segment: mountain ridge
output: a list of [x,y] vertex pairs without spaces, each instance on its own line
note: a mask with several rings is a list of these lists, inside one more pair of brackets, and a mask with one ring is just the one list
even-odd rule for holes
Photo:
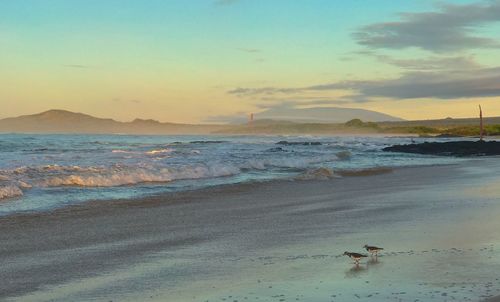
[[107,134],[119,133],[136,134],[170,134],[209,133],[221,127],[221,125],[206,125],[188,124],[166,123],[150,119],[141,119],[137,118],[132,121],[126,122],[117,121],[110,118],[101,118],[82,113],[59,109],[52,109],[40,113],[0,119],[0,131],[5,132],[53,133],[84,133]]
[[[394,122],[399,121],[404,121],[404,119],[380,112],[366,109],[357,108],[331,107],[322,106],[301,108],[291,104],[278,104],[259,112],[253,114],[255,120],[270,120],[303,123],[344,123],[352,119],[362,119],[363,121],[374,122],[390,121]],[[247,122],[246,117],[241,115],[230,115],[228,116],[220,116],[209,119],[209,121],[219,123],[241,124]]]
[[259,119],[267,119],[291,121],[310,123],[312,122],[319,123],[343,123],[353,119],[359,119],[370,122],[395,121],[404,121],[402,118],[371,110],[356,108],[330,107],[321,107],[299,108],[288,106],[276,106],[268,109],[260,113],[256,113],[255,116]]

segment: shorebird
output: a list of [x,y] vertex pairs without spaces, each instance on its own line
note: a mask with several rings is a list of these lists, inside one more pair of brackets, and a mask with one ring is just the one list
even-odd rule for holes
[[350,252],[345,251],[344,254],[345,255],[349,256],[350,258],[354,260],[355,264],[359,264],[359,261],[363,258],[368,256],[362,254]]
[[372,255],[373,255],[377,256],[379,251],[383,250],[384,249],[379,247],[373,246],[364,245],[364,248]]

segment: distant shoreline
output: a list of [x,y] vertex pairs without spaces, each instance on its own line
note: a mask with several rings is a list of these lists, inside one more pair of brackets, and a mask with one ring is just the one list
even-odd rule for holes
[[[233,124],[188,124],[161,122],[149,119],[138,119],[128,122],[122,122],[107,118],[98,118],[86,114],[70,112],[63,110],[51,110],[37,114],[28,115],[11,118],[0,119],[0,133],[30,133],[53,134],[72,134],[159,135],[304,135],[338,135],[345,134],[358,135],[381,134],[400,134],[430,136],[440,135],[457,136],[474,136],[479,134],[478,118],[425,120],[413,121],[366,121],[356,118],[343,122],[334,121],[330,122],[311,122],[264,119],[257,119],[247,123]],[[500,135],[500,117],[484,118],[485,130],[485,135]]]

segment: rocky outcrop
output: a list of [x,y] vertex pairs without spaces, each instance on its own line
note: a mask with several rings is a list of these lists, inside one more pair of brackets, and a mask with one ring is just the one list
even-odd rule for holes
[[468,156],[487,156],[500,155],[500,142],[494,141],[457,141],[453,142],[427,142],[418,144],[396,145],[384,148],[383,151],[395,152],[412,153],[446,156],[457,156],[461,157]]

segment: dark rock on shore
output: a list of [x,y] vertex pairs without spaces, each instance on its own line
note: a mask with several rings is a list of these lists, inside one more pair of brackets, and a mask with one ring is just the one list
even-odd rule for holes
[[321,145],[321,142],[294,142],[284,141],[280,141],[275,144],[282,145]]
[[457,141],[453,142],[427,142],[419,144],[396,145],[384,148],[383,151],[396,152],[413,153],[433,155],[448,156],[485,156],[500,155],[500,142],[494,141]]

